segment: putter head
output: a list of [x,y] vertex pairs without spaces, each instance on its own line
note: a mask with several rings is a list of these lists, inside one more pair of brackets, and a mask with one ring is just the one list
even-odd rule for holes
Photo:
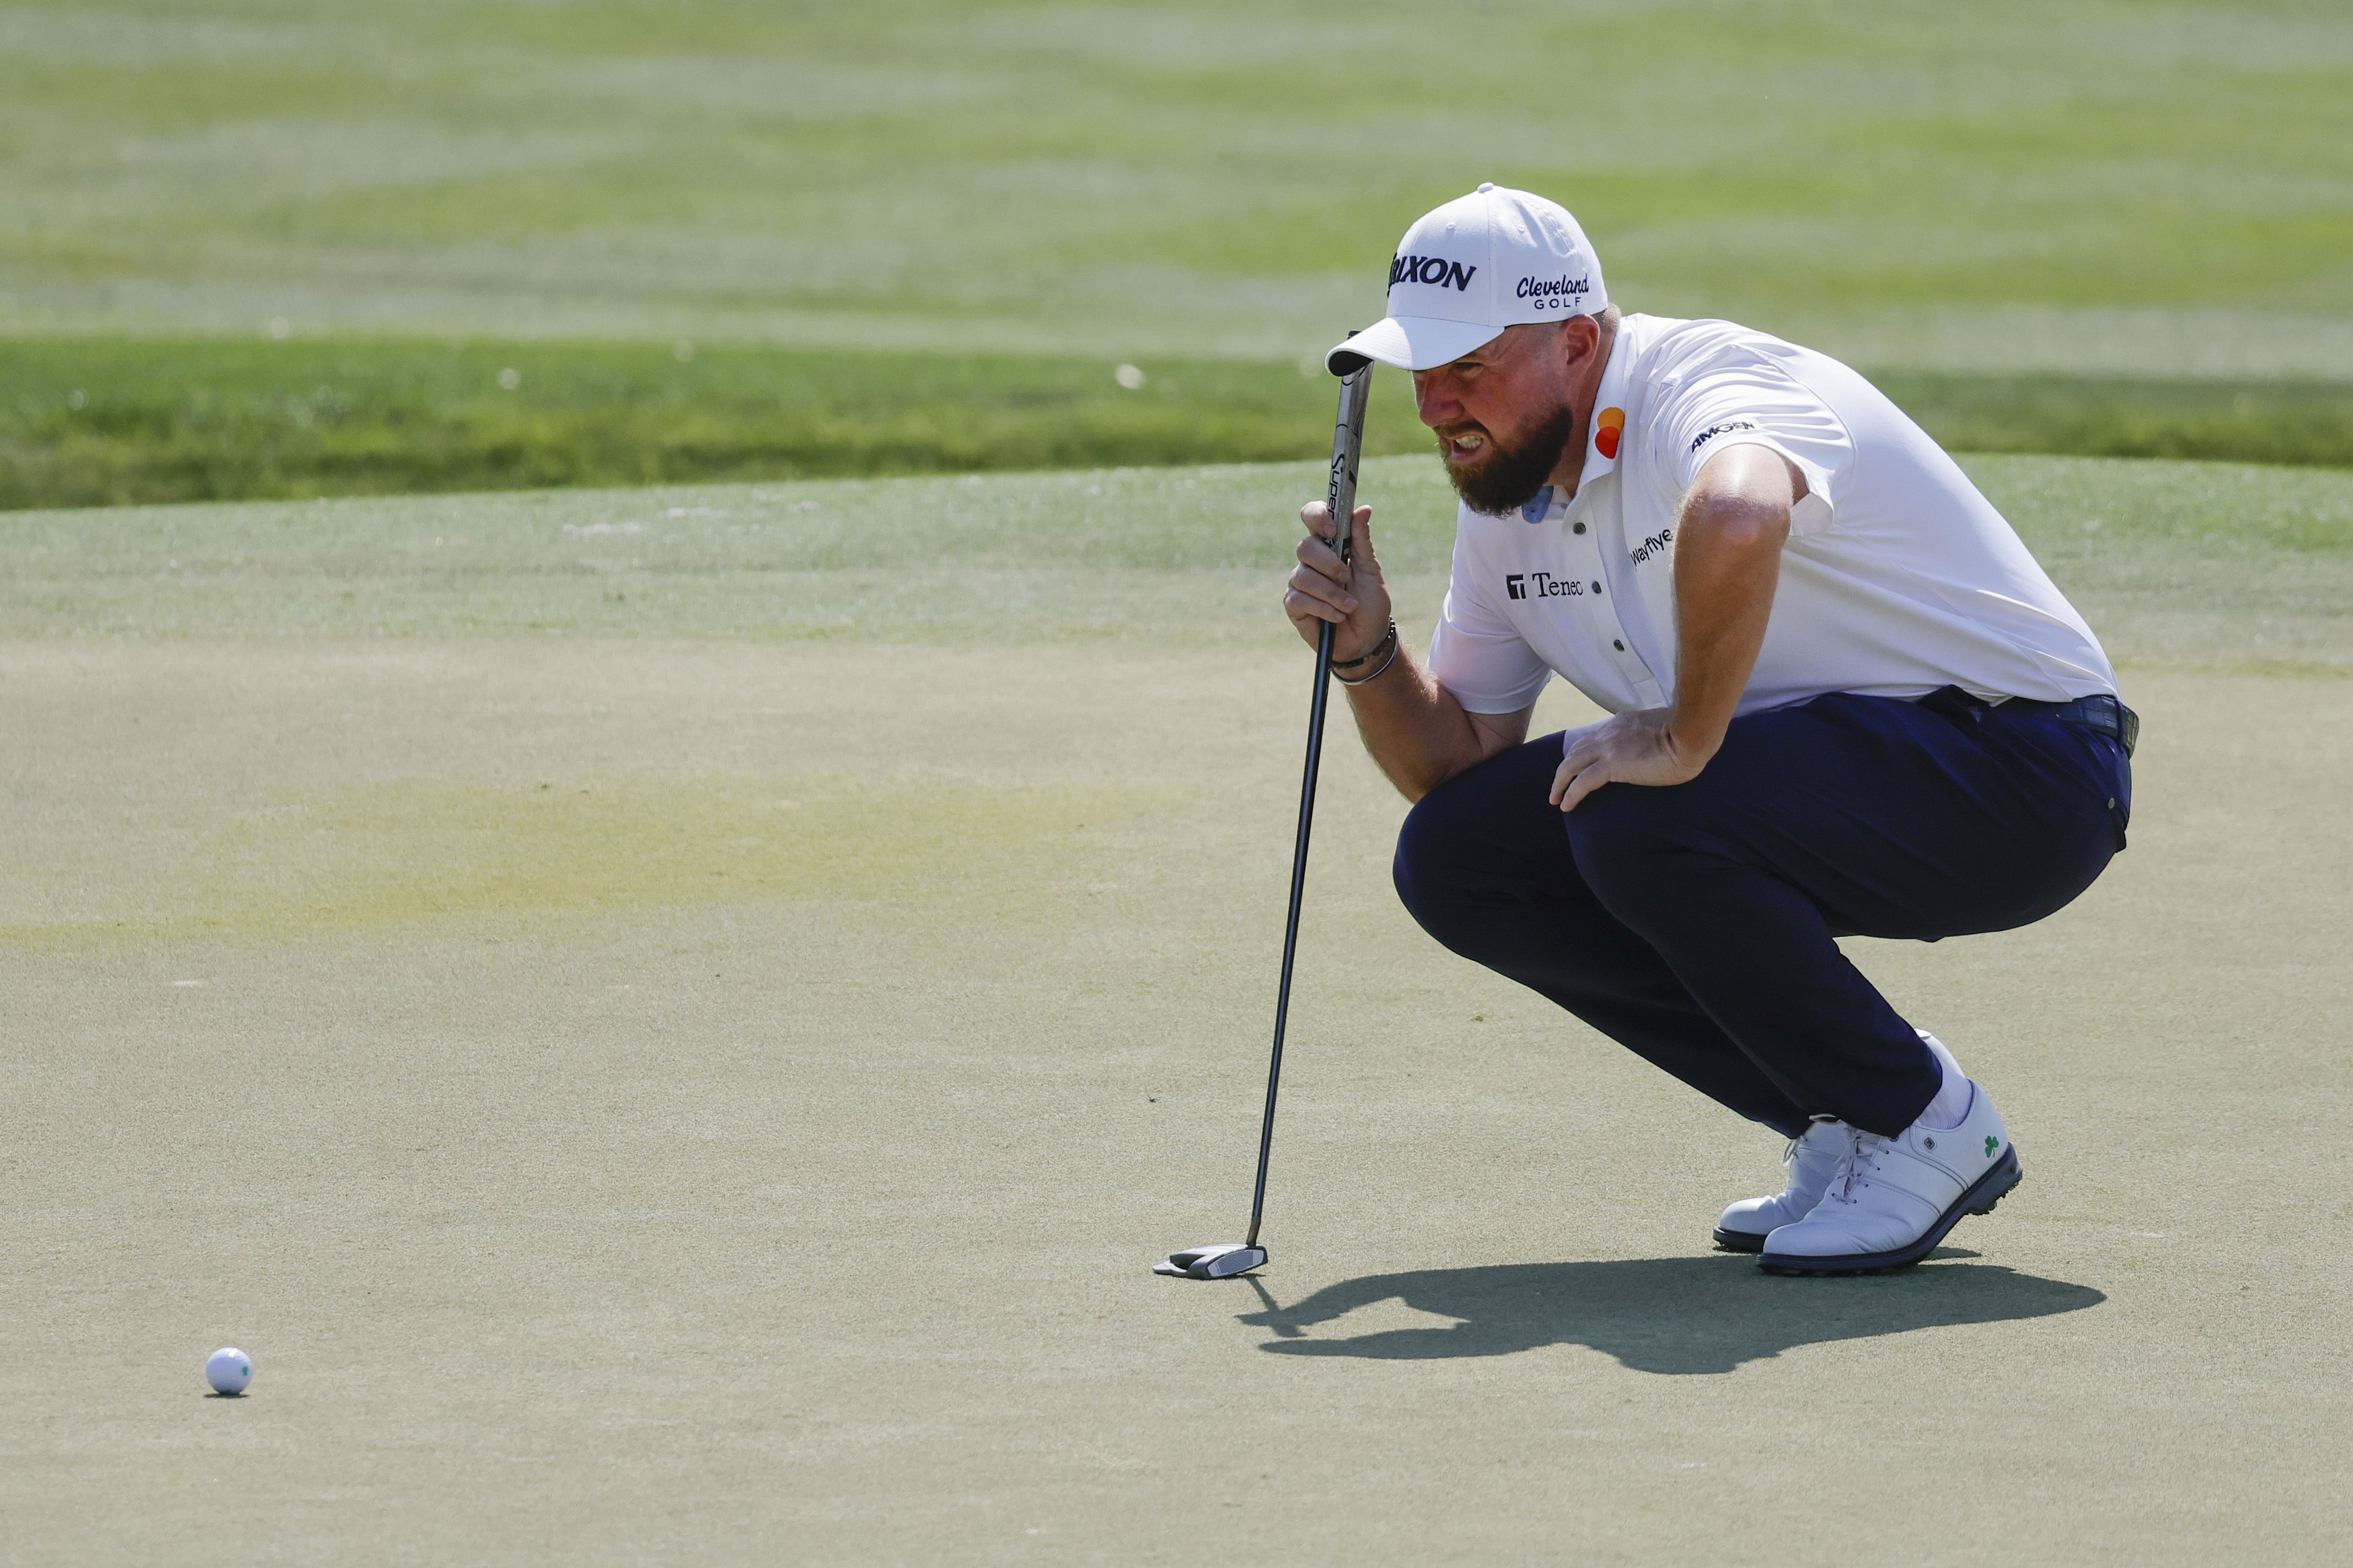
[[1215,1279],[1237,1277],[1263,1266],[1269,1258],[1265,1247],[1244,1244],[1217,1244],[1175,1252],[1166,1261],[1153,1265],[1153,1272],[1167,1276],[1200,1279]]

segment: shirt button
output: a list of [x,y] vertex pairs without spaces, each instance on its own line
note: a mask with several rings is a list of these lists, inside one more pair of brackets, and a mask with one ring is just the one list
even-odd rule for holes
[[1603,592],[1603,584],[1599,581],[1594,581],[1591,585],[1593,592],[1598,595]]
[[1572,524],[1572,530],[1574,533],[1581,535],[1587,531],[1587,525],[1580,521]]
[[1621,653],[1625,651],[1625,645],[1622,640],[1617,639],[1613,639],[1613,647]]

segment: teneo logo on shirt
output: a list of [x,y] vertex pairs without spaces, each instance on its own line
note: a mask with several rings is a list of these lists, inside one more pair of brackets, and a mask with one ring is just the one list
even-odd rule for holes
[[1573,278],[1564,276],[1553,279],[1522,278],[1515,289],[1515,298],[1535,301],[1535,308],[1543,310],[1575,310],[1591,290],[1590,276]]
[[1733,420],[1717,424],[1701,433],[1692,441],[1689,450],[1694,453],[1709,441],[1721,435],[1736,431],[1754,430],[1757,427],[1753,422],[1743,420]]
[[1580,580],[1563,580],[1546,572],[1507,574],[1505,581],[1508,598],[1515,600],[1553,597],[1583,596],[1586,584]]
[[1422,257],[1400,255],[1394,258],[1389,277],[1390,287],[1407,280],[1441,287],[1451,286],[1466,293],[1471,279],[1478,268],[1437,256]]

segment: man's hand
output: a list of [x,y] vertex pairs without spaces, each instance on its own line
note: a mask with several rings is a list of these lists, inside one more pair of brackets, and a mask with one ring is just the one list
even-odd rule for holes
[[[1418,800],[1448,778],[1525,740],[1533,707],[1504,714],[1471,714],[1421,667],[1401,640],[1389,659],[1345,686],[1345,696],[1369,754],[1409,800]],[[1317,646],[1324,626],[1334,626],[1335,658],[1343,661],[1359,658],[1384,640],[1391,621],[1391,601],[1370,535],[1370,507],[1358,507],[1354,515],[1350,560],[1344,565],[1331,543],[1334,532],[1328,504],[1318,501],[1301,509],[1305,530],[1284,597],[1284,609],[1306,643]]]
[[1569,732],[1565,738],[1564,757],[1550,791],[1550,801],[1566,813],[1606,783],[1657,786],[1679,784],[1699,775],[1708,758],[1676,742],[1671,709],[1629,710]]
[[1317,501],[1302,508],[1301,518],[1308,531],[1296,549],[1299,564],[1290,575],[1283,609],[1310,647],[1318,645],[1322,622],[1335,625],[1334,659],[1343,663],[1361,657],[1385,637],[1391,617],[1391,603],[1369,531],[1370,507],[1357,507],[1354,512],[1350,560],[1343,563],[1331,542],[1335,531],[1328,503]]
[[1757,446],[1737,445],[1721,451],[1704,467],[1679,510],[1672,567],[1678,635],[1678,667],[1674,705],[1668,709],[1627,711],[1570,733],[1549,796],[1565,813],[1608,783],[1672,786],[1696,777],[1721,745],[1757,660],[1767,629],[1793,506],[1808,493],[1803,473],[1778,453]]

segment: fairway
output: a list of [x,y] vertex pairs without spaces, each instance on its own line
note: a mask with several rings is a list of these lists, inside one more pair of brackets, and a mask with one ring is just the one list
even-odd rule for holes
[[[0,4],[0,509],[1320,458],[1329,429],[1315,354],[1378,314],[1385,260],[1410,216],[1486,179],[1542,193],[1577,212],[1625,310],[1739,320],[1859,366],[1949,449],[2353,465],[2353,21],[2339,0],[1987,0],[1963,8],[1918,1],[1511,0],[1457,26],[1399,1],[1061,5],[937,0],[835,8],[719,0],[389,0],[363,11],[329,0]],[[1394,381],[1377,390],[1370,451],[1426,449]]]
[[1767,6],[1514,0],[1452,26],[1409,4],[989,5],[938,0],[829,9],[701,0],[395,1],[360,13],[328,0],[216,0],[199,16],[167,0],[0,5],[0,161],[15,189],[0,235],[0,331],[268,331],[723,339],[863,347],[1295,360],[1378,304],[1383,262],[1410,216],[1486,179],[1545,193],[1578,213],[1625,307],[1736,319],[1868,365],[2348,377],[2353,22],[2333,0],[2145,5],[2125,0],[1812,0]]
[[[2346,1290],[2348,919],[2353,919],[2353,478],[2319,469],[1991,457],[1968,464],[2116,651],[2145,726],[2130,848],[2076,906],[2029,931],[1925,946],[1856,942],[1854,956],[2003,1099],[2027,1181],[1924,1267],[1887,1279],[1782,1280],[1707,1246],[1720,1205],[1773,1184],[1778,1144],[1417,931],[1387,885],[1400,804],[1342,728],[1329,749],[1261,1279],[1206,1286],[1149,1276],[1155,1257],[1235,1232],[1246,1212],[1310,665],[1275,608],[1297,500],[1320,491],[1320,463],[0,515],[0,978],[11,1004],[1,1326],[21,1365],[0,1447],[0,1542],[13,1561],[953,1562],[1851,1562],[1825,1515],[1873,1521],[1873,1561],[2320,1562],[2348,1538]],[[1427,458],[1369,461],[1362,489],[1417,643],[1442,591],[1451,508]],[[206,1397],[203,1357],[233,1342],[257,1368],[243,1401]],[[1556,683],[1539,724],[1590,711]]]

